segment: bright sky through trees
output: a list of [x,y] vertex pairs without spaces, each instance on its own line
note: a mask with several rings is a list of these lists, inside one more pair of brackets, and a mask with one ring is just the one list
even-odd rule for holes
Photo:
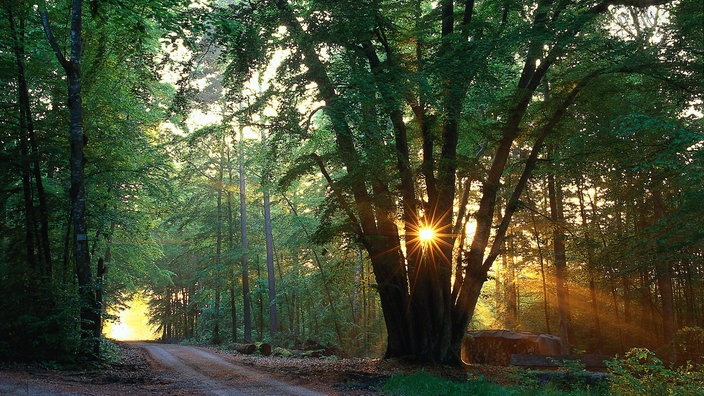
[[124,341],[143,340],[155,340],[158,336],[153,327],[149,325],[148,306],[148,301],[143,297],[138,295],[128,302],[128,308],[113,314],[118,316],[119,320],[112,322],[106,322],[104,333],[108,338]]

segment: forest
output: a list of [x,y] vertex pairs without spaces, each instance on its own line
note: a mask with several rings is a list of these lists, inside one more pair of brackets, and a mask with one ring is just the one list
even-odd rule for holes
[[438,0],[90,0],[34,1],[0,0],[0,147],[0,360],[95,360],[107,342],[103,329],[137,295],[149,301],[149,320],[163,341],[226,343],[262,341],[287,347],[313,341],[361,357],[410,357],[421,362],[459,364],[461,343],[468,330],[502,329],[559,335],[563,353],[623,353],[636,346],[664,352],[680,334],[704,334],[704,8],[699,0]]

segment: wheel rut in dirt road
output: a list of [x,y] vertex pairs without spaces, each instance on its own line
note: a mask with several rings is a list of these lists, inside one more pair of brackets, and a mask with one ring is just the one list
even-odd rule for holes
[[251,369],[230,362],[215,354],[196,347],[170,344],[140,343],[139,346],[147,351],[155,363],[166,371],[167,376],[173,381],[172,385],[183,384],[184,388],[196,389],[206,394],[235,396],[248,395],[283,395],[318,396],[323,394],[300,386],[292,385]]

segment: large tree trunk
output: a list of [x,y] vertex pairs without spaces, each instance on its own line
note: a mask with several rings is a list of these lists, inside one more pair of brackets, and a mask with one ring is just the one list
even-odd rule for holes
[[70,118],[70,200],[72,209],[71,214],[73,229],[74,252],[81,304],[80,314],[81,322],[81,335],[84,353],[98,357],[100,350],[100,324],[99,309],[96,298],[93,277],[91,269],[86,221],[86,201],[85,196],[84,173],[85,157],[83,151],[85,140],[83,129],[81,82],[82,26],[82,0],[72,0],[71,13],[71,28],[70,55],[68,59],[64,57],[51,30],[46,9],[41,12],[42,22],[50,44],[68,77],[68,103]]
[[[397,97],[414,96],[378,89],[393,128],[401,200],[391,198],[390,187],[364,167],[363,157],[357,150],[355,137],[340,99],[324,62],[316,51],[316,43],[301,23],[288,0],[277,0],[276,5],[279,19],[307,70],[306,75],[316,86],[335,139],[338,158],[346,175],[345,187],[340,187],[327,171],[322,159],[313,154],[336,202],[347,217],[351,228],[369,254],[375,276],[388,334],[386,357],[412,356],[419,360],[449,363],[460,363],[460,346],[490,268],[500,252],[511,217],[518,207],[520,195],[535,164],[544,139],[553,129],[575,96],[569,97],[536,133],[537,138],[523,173],[512,194],[497,232],[493,226],[497,198],[513,144],[521,129],[520,125],[537,87],[559,52],[546,35],[552,3],[539,2],[534,19],[523,69],[510,106],[501,118],[504,122],[490,169],[482,184],[482,195],[476,216],[477,224],[470,250],[459,265],[453,265],[453,251],[456,236],[453,231],[457,166],[457,151],[462,105],[474,73],[479,69],[469,65],[460,72],[439,74],[444,86],[435,103],[440,103],[441,137],[433,136],[424,107],[426,93],[407,101],[414,112],[423,138],[422,174],[425,180],[425,190],[420,196],[427,197],[427,203],[416,197],[403,116]],[[379,42],[386,52],[382,64],[374,52],[376,48],[365,31],[360,37],[358,50],[366,56],[373,76],[384,77],[387,65],[394,66],[394,53],[380,32]],[[443,37],[438,56],[452,59],[455,13],[453,0],[443,0],[438,5]],[[431,223],[438,235],[434,244],[425,246],[417,241],[419,227]],[[466,2],[461,34],[465,34],[473,12],[473,1]],[[451,282],[455,266],[465,272],[454,291]],[[474,49],[478,58],[490,56],[493,45]],[[402,214],[405,235],[400,235],[395,219],[399,208]],[[438,158],[434,158],[433,139],[442,144]],[[572,27],[573,34],[591,18],[585,17]],[[418,63],[421,68],[422,45],[418,43]],[[553,17],[557,18],[561,8],[557,5]],[[506,23],[507,8],[501,23]],[[545,53],[545,47],[555,47]],[[486,256],[488,246],[492,251]]]

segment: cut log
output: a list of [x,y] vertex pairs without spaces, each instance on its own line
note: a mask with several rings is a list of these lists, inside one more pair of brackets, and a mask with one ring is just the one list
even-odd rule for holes
[[259,353],[264,356],[268,356],[271,355],[272,349],[272,348],[271,344],[265,343],[259,343],[258,348]]
[[232,349],[240,353],[249,355],[254,353],[257,349],[256,345],[252,343],[248,344],[234,344],[234,343],[230,345],[230,349]]

